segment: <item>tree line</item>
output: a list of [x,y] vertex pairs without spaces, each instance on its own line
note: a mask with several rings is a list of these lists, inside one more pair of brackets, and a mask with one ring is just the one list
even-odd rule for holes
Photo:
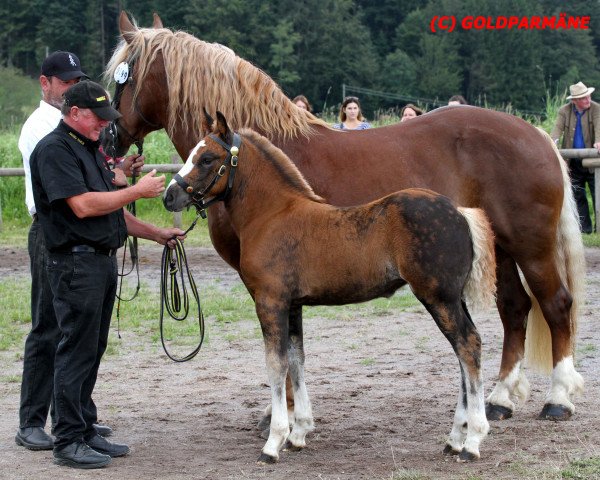
[[[362,87],[428,103],[444,103],[451,95],[461,94],[474,104],[511,107],[525,111],[542,111],[547,94],[562,93],[568,85],[580,81],[600,88],[600,1],[578,0],[567,2],[556,0],[369,0],[160,0],[73,0],[66,2],[42,0],[13,0],[0,6],[0,67],[13,69],[36,78],[44,55],[55,50],[69,50],[78,54],[87,73],[98,79],[118,40],[118,14],[123,9],[134,17],[139,26],[151,26],[153,12],[158,12],[167,28],[184,30],[205,41],[223,43],[271,75],[289,96],[304,93],[318,110],[341,103],[342,84]],[[434,16],[448,15],[459,19],[468,16],[557,16],[561,14],[590,17],[588,29],[460,29],[431,32],[430,23]],[[400,101],[376,96],[360,96],[367,111],[397,106]]]

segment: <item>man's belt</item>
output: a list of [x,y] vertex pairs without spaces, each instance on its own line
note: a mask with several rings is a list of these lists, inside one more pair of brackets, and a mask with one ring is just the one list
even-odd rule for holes
[[70,253],[92,253],[104,255],[109,256],[114,256],[118,249],[103,249],[97,248],[87,245],[77,245],[70,248]]

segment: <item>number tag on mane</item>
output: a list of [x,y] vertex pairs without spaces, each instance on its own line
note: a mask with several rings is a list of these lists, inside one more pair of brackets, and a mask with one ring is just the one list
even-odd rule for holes
[[127,62],[121,62],[117,67],[114,74],[114,79],[117,84],[124,84],[127,80],[129,77],[129,67]]

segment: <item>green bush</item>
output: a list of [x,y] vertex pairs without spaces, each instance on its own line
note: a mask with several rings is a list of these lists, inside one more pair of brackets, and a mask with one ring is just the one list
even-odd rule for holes
[[[3,227],[0,233],[0,242],[4,244],[25,245],[30,218],[25,205],[25,195],[24,176],[15,177],[0,177],[0,205]],[[175,149],[164,131],[160,131],[149,134],[144,143],[144,153],[147,164],[163,164],[172,162],[172,158],[177,157]],[[144,199],[136,203],[137,216],[143,220],[161,226],[168,226],[173,224],[173,215],[165,209],[162,203],[162,199],[158,197],[153,199]],[[0,167],[22,167],[22,158],[17,146],[19,133],[16,128],[11,131],[0,131]],[[201,219],[193,232],[189,236],[187,242],[194,245],[210,245],[207,228],[206,220]],[[183,213],[182,223],[184,230],[190,225],[196,216],[195,208]],[[166,173],[166,183],[170,182],[172,175]],[[136,152],[135,147],[129,153]]]
[[12,130],[20,127],[28,116],[36,107],[39,102],[41,96],[39,82],[24,75],[17,69],[8,67],[0,67],[0,111],[3,113],[0,116],[0,131],[5,130]]

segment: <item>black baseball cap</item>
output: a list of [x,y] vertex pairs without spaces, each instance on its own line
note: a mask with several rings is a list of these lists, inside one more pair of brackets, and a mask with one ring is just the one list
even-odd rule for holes
[[86,74],[82,72],[79,58],[74,53],[63,51],[56,51],[47,56],[42,63],[41,74],[48,77],[55,76],[64,81],[71,80],[77,78],[89,78]]
[[99,117],[104,120],[113,121],[121,117],[121,114],[111,106],[108,94],[102,86],[90,80],[84,80],[71,86],[64,94],[65,104],[70,107],[75,106],[82,108],[89,108]]

